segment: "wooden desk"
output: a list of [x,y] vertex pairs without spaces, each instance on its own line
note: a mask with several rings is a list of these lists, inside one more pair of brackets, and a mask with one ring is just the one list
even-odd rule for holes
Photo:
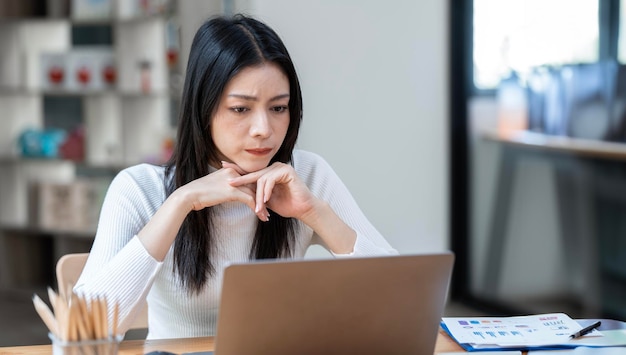
[[[178,354],[189,352],[210,351],[214,349],[214,341],[213,337],[204,337],[200,338],[175,339],[159,340],[134,340],[121,342],[119,354],[130,355],[142,355],[148,352],[156,350],[160,350],[172,352]],[[37,355],[37,354],[48,355],[52,353],[51,344],[43,345],[8,347],[0,348],[0,355],[20,354]],[[435,354],[448,352],[463,351],[463,349],[455,342],[442,330],[440,329],[435,349]]]

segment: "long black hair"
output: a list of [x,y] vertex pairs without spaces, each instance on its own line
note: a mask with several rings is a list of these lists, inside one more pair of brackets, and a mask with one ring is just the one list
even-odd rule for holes
[[[218,152],[210,132],[211,119],[219,103],[226,85],[234,76],[245,68],[270,62],[279,66],[289,80],[290,92],[289,109],[290,121],[284,142],[269,164],[276,162],[291,163],[302,117],[302,102],[301,91],[295,68],[286,48],[280,38],[271,28],[259,21],[243,15],[236,15],[232,17],[216,17],[208,20],[198,29],[191,46],[178,120],[178,132],[173,154],[165,168],[165,185],[168,196],[178,187],[209,174],[209,162],[218,161]],[[215,268],[210,258],[213,251],[212,226],[212,210],[210,207],[199,211],[193,211],[188,214],[177,234],[174,244],[174,269],[189,292],[199,293],[209,277],[215,273]],[[258,223],[250,254],[250,259],[273,258],[291,255],[295,241],[294,230],[295,220],[272,213],[271,221]]]

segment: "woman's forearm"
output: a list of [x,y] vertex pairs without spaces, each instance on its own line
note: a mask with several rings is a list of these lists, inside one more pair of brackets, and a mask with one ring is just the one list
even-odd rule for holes
[[301,220],[315,231],[320,237],[331,251],[336,254],[348,254],[353,252],[357,236],[356,232],[341,219],[335,212],[327,202],[318,199],[314,208],[311,209]]
[[163,261],[171,246],[183,222],[190,210],[190,208],[184,193],[180,189],[173,192],[165,201],[150,220],[137,235],[147,251],[154,258],[159,261]]

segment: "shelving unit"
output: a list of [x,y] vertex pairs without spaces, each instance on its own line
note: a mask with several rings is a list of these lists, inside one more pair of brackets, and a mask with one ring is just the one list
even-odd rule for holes
[[[62,19],[35,18],[0,20],[0,88],[0,171],[0,259],[5,260],[0,268],[17,267],[10,250],[27,250],[31,247],[19,246],[15,243],[37,243],[44,236],[53,240],[54,260],[64,253],[84,250],[84,246],[91,243],[96,228],[75,230],[71,227],[51,230],[41,227],[37,193],[37,185],[70,184],[82,179],[105,176],[103,186],[107,186],[106,177],[110,178],[122,168],[142,162],[163,162],[163,145],[173,137],[171,105],[176,105],[179,90],[170,78],[180,76],[178,64],[168,63],[167,51],[178,44],[175,12],[170,8],[165,12],[146,15],[137,13],[138,1],[111,1],[111,17],[82,18],[71,13]],[[18,148],[18,139],[26,129],[47,130],[45,98],[79,99],[82,113],[78,119],[84,130],[84,161],[23,157]],[[111,26],[112,42],[107,51],[112,52],[116,81],[109,87],[88,88],[67,86],[55,87],[47,82],[46,55],[57,53],[64,61],[66,81],[76,68],[71,65],[96,65],[91,57],[62,57],[68,53],[91,48],[72,45],[73,28],[81,26]],[[14,281],[7,271],[0,273],[0,287],[10,286]],[[75,247],[68,240],[77,240],[83,246]],[[102,201],[94,201],[94,206],[99,210]]]

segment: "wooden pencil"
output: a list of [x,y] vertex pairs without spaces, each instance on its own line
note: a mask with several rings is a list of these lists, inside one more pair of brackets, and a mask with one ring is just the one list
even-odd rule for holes
[[55,336],[57,336],[58,332],[57,322],[54,315],[50,309],[45,303],[38,295],[34,294],[33,299],[34,306],[37,312],[51,333]]

